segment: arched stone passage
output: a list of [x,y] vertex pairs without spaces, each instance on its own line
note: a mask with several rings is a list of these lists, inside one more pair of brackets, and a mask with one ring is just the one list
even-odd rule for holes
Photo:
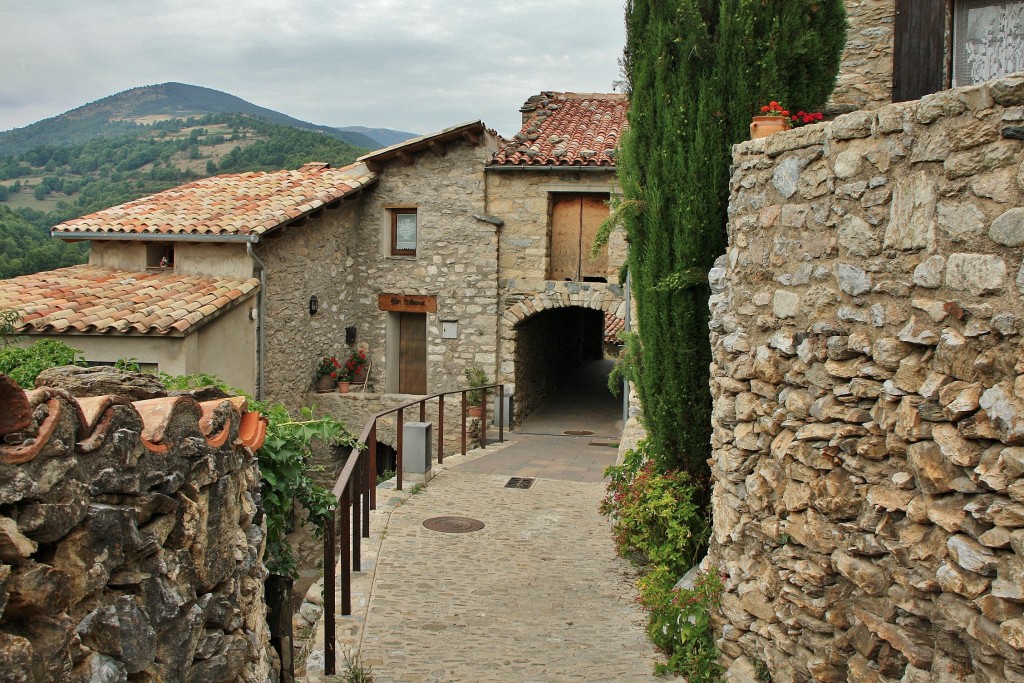
[[568,378],[583,363],[602,359],[603,355],[607,314],[620,318],[625,316],[625,305],[620,286],[600,283],[548,282],[544,293],[521,296],[507,307],[503,316],[501,380],[512,386],[515,403],[515,419],[518,424]]

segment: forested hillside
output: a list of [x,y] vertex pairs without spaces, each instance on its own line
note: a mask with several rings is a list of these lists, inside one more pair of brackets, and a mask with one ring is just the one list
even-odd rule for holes
[[115,137],[97,137],[71,145],[38,145],[14,155],[0,156],[0,211],[0,279],[86,260],[85,246],[67,247],[49,237],[49,228],[61,222],[213,174],[294,168],[310,161],[325,161],[336,167],[347,165],[367,151],[320,132],[304,130],[238,114],[218,114],[199,117],[161,119],[138,127],[134,134]]

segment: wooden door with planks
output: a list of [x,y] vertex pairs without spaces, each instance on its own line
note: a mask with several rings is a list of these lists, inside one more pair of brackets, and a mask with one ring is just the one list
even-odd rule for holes
[[399,319],[399,343],[400,347],[399,356],[399,393],[414,394],[422,395],[427,393],[426,351],[426,314],[418,313],[398,313]]
[[607,281],[607,245],[596,258],[591,258],[590,251],[600,226],[608,215],[607,194],[597,193],[561,193],[553,195],[548,280]]

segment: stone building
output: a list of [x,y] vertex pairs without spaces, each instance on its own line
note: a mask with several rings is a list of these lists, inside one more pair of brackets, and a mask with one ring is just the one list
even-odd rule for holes
[[912,100],[949,88],[975,84],[1024,70],[1024,34],[1020,29],[1024,16],[1024,2],[1003,0],[846,0],[849,30],[839,78],[829,106],[831,113],[845,113],[862,109],[873,110],[892,102]]
[[628,104],[620,94],[541,93],[523,106],[523,130],[507,141],[476,120],[371,153],[343,170],[310,163],[298,170],[216,176],[77,219],[53,228],[54,237],[92,241],[89,265],[0,282],[0,307],[18,310],[29,339],[55,335],[84,350],[88,360],[101,363],[127,357],[172,373],[211,372],[239,387],[294,405],[305,404],[317,359],[361,348],[371,360],[369,390],[393,394],[423,394],[463,387],[466,368],[481,367],[492,380],[513,384],[523,416],[584,358],[601,356],[605,328],[621,328],[625,299],[617,277],[625,258],[625,240],[617,229],[595,259],[589,250],[616,191],[615,151]]
[[150,391],[143,398],[137,386],[76,384],[75,395],[44,380],[39,388],[26,393],[4,374],[0,377],[0,679],[18,683],[57,681],[230,681],[260,683],[274,680],[263,587],[266,571],[261,561],[266,529],[257,510],[260,483],[253,452],[263,444],[267,423],[239,397],[197,403],[193,398]]

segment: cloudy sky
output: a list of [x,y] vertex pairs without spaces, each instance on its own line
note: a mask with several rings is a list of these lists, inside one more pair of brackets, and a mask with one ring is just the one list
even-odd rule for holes
[[22,126],[131,87],[175,81],[218,89],[300,119],[333,126],[362,125],[424,133],[478,118],[507,136],[518,131],[522,101],[543,89],[609,93],[619,76],[618,62],[624,41],[622,0],[301,0],[5,0],[0,3],[0,60],[4,74],[0,82],[0,131]]

